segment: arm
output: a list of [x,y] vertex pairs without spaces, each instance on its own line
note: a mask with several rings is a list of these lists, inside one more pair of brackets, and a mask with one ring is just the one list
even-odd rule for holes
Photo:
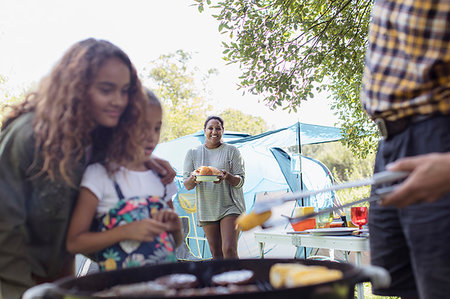
[[244,163],[242,156],[237,148],[232,148],[231,159],[230,172],[225,171],[227,170],[222,170],[222,174],[219,181],[214,183],[219,183],[225,181],[232,186],[237,188],[241,188],[244,183],[245,174]]
[[94,218],[98,203],[98,199],[88,188],[81,187],[79,197],[71,221],[68,233],[66,245],[69,252],[74,254],[79,253],[87,254],[101,250],[123,240],[153,241],[156,236],[167,230],[168,225],[154,219],[146,219],[119,226],[102,232],[90,232],[91,223]]
[[174,179],[176,175],[175,171],[168,161],[153,156],[148,160],[147,165],[148,168],[153,170],[161,176],[161,182],[165,185],[171,183]]
[[426,202],[434,202],[450,191],[450,153],[434,153],[432,154],[423,155],[401,159],[390,165],[387,168],[392,171],[408,171],[412,173],[409,176],[400,186],[397,190],[384,197],[382,203],[384,205],[393,205],[401,208],[415,203]]
[[196,175],[195,177],[192,173],[188,178],[183,181],[183,183],[187,190],[191,190],[196,187],[197,184],[202,183],[197,181],[196,180]]
[[219,176],[219,181],[213,182],[216,183],[216,184],[221,182],[224,181],[225,181],[232,186],[235,187],[241,182],[241,177],[237,175],[234,175],[226,171],[227,170],[222,170],[222,173],[220,177]]
[[196,185],[200,183],[196,181],[196,176],[193,175],[194,170],[195,170],[194,166],[193,157],[193,150],[189,150],[186,154],[183,167],[183,176],[184,180],[183,183],[187,190],[191,190],[196,187]]
[[0,137],[0,233],[0,298],[19,298],[24,291],[35,284],[31,277],[31,267],[29,257],[29,250],[27,246],[28,239],[27,216],[26,206],[31,192],[30,187],[27,183],[29,179],[27,175],[27,170],[33,159],[34,147],[34,140],[31,136],[32,129],[30,124],[28,129],[31,135],[26,135],[27,131],[22,129],[25,125],[18,129],[15,127],[17,122],[22,120],[19,119],[2,130]]

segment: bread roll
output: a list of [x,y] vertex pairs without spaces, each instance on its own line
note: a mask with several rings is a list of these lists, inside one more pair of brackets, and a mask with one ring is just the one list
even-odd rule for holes
[[193,172],[198,175],[219,175],[222,173],[217,168],[210,166],[202,166],[198,168]]

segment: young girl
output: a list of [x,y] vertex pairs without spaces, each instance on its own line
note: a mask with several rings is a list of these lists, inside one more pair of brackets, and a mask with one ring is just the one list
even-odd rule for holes
[[[138,153],[140,144],[131,141],[120,148],[123,139],[138,140],[138,129],[144,119],[142,111],[146,101],[134,67],[126,54],[116,46],[106,41],[91,38],[77,43],[68,50],[46,78],[42,80],[36,91],[28,95],[23,103],[14,107],[4,119],[0,137],[0,298],[19,298],[24,291],[35,284],[74,274],[74,257],[66,251],[65,241],[70,218],[78,193],[78,187],[87,163],[104,159],[104,153],[109,147],[128,153]],[[174,170],[166,164],[166,182],[174,178]],[[113,131],[115,138],[111,138]]]
[[[152,93],[148,92],[150,103],[146,110],[146,118],[139,159],[134,159],[121,155],[115,155],[111,150],[108,154],[106,163],[97,163],[89,166],[83,177],[79,196],[71,222],[67,239],[67,248],[69,252],[74,253],[90,254],[96,252],[101,270],[110,270],[163,262],[176,262],[175,251],[175,242],[177,246],[182,242],[181,229],[181,223],[176,213],[171,209],[172,205],[171,198],[178,191],[175,183],[164,186],[156,173],[148,169],[146,162],[159,141],[162,122],[162,108],[158,100]],[[95,219],[99,224],[95,233],[90,231],[91,223]],[[169,233],[173,234],[175,241]]]

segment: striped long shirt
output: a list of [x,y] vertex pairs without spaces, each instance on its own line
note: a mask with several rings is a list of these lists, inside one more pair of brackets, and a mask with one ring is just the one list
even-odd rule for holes
[[184,163],[183,176],[185,181],[193,171],[201,166],[212,166],[220,170],[224,170],[241,178],[240,183],[236,186],[232,186],[228,183],[224,181],[218,184],[211,182],[202,182],[196,186],[196,201],[198,220],[200,222],[217,221],[230,214],[241,214],[245,212],[245,202],[243,190],[243,186],[245,179],[245,174],[244,161],[239,151],[235,146],[224,143],[215,149],[209,149],[204,145],[188,150]]

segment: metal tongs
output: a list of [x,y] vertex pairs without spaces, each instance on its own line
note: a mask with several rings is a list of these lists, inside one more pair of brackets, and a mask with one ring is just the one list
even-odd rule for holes
[[394,185],[388,187],[377,189],[374,194],[369,197],[361,199],[356,201],[350,202],[340,206],[336,206],[308,214],[297,217],[291,217],[284,215],[280,215],[282,216],[292,223],[296,223],[319,215],[332,213],[343,209],[349,207],[362,203],[368,202],[369,203],[375,201],[381,200],[383,196],[387,195],[396,189],[399,185]]
[[[336,184],[324,189],[317,190],[296,192],[287,194],[280,197],[274,197],[274,198],[256,202],[252,212],[259,214],[271,210],[272,207],[278,206],[288,202],[326,192],[370,185],[380,185],[388,183],[392,183],[405,178],[409,175],[409,172],[401,172],[383,171],[385,172],[376,173],[373,177],[361,180],[353,181],[341,184]],[[378,189],[375,194],[367,198],[348,203],[341,206],[337,206],[295,218],[284,216],[291,222],[298,222],[325,213],[335,212],[344,208],[365,202],[370,202],[381,199],[385,195],[393,191],[398,186],[394,185],[389,187]]]

